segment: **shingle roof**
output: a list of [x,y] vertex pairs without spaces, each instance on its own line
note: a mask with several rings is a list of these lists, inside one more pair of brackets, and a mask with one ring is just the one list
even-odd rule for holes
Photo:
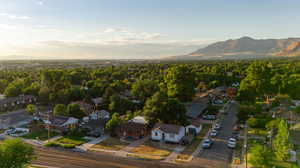
[[155,130],[157,129],[162,131],[166,133],[170,133],[177,134],[181,131],[180,130],[183,126],[178,125],[170,124],[157,123],[157,125],[156,123],[153,129]]
[[207,108],[207,104],[201,103],[194,103],[188,107],[186,115],[187,116],[191,118],[196,118]]

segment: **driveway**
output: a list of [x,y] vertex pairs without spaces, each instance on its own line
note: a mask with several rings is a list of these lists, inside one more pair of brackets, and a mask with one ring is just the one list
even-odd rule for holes
[[232,135],[232,130],[237,120],[236,116],[238,104],[232,104],[229,110],[227,115],[225,115],[222,121],[222,128],[219,132],[219,135],[215,138],[213,138],[214,143],[211,149],[206,149],[204,150],[196,157],[189,163],[192,165],[202,165],[199,167],[208,168],[225,168],[229,167],[229,163],[230,163],[233,151],[233,150],[228,148],[227,145],[227,141]]
[[23,110],[18,110],[16,111],[3,114],[0,115],[0,129],[6,129],[10,127],[16,127],[24,125],[32,121],[32,117],[27,113],[25,109],[21,109]]

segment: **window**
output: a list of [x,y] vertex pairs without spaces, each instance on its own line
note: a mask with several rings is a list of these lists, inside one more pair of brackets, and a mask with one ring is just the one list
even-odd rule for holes
[[159,133],[155,132],[155,136],[158,136],[158,134]]

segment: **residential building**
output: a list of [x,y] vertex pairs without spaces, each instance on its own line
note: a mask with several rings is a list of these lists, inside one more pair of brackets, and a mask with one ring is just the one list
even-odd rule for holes
[[184,127],[179,125],[169,124],[157,123],[154,127],[151,132],[151,139],[154,140],[168,142],[176,143],[180,143],[180,142],[185,135],[185,129]]

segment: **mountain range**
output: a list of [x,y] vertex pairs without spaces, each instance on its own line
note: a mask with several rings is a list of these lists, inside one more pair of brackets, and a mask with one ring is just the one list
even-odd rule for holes
[[254,39],[250,37],[243,37],[238,39],[232,39],[218,42],[211,44],[204,48],[198,49],[198,50],[186,55],[184,55],[169,57],[169,59],[188,59],[186,60],[195,59],[243,59],[256,58],[279,57],[293,57],[300,56],[300,38],[275,39]]

